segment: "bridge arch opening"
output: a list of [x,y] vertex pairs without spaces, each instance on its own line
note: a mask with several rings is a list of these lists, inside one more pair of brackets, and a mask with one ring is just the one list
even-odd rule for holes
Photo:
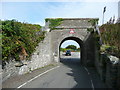
[[[77,37],[66,37],[68,38],[64,38],[61,42],[59,46],[59,52],[58,50],[59,54],[59,59],[60,61],[64,59],[61,57],[61,51],[60,53],[61,46],[65,41],[72,40],[76,42],[77,43],[78,43],[80,50],[81,51],[77,54],[78,53],[75,54],[74,52],[75,56],[76,54],[80,56],[77,56],[80,58],[76,58],[73,56],[73,58],[78,59],[79,59],[80,64],[82,64],[82,59],[83,61],[82,57],[83,59],[83,41]],[[65,54],[64,52],[63,56]],[[71,58],[72,58],[72,57],[68,57]],[[72,55],[71,54],[71,56],[72,56]]]

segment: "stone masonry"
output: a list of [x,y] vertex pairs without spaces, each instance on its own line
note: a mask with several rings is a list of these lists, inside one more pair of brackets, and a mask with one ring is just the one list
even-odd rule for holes
[[100,54],[96,59],[95,62],[95,66],[97,70],[97,72],[98,72],[101,79],[107,86],[109,88],[114,88],[116,90],[120,90],[120,59],[114,56],[105,54],[106,53],[104,53]]
[[[58,60],[58,63],[60,58],[59,57],[60,50],[59,52],[60,45],[65,41],[68,40],[73,40],[75,41],[80,45],[81,49],[81,63],[87,66],[94,66],[94,58],[95,60],[94,56],[95,58],[94,54],[95,50],[94,45],[94,39],[92,35],[92,33],[91,33],[86,29],[91,28],[95,29],[94,26],[93,27],[89,21],[92,19],[97,19],[95,18],[63,18],[63,19],[62,23],[58,26],[57,26],[55,30],[51,30],[51,43],[52,57],[51,55],[52,59],[57,59],[54,61]],[[70,30],[73,29],[75,33],[71,34],[70,35]]]
[[50,47],[50,40],[51,34],[49,34],[49,31],[46,35],[45,39],[43,40],[45,41],[40,42],[36,48],[35,52],[33,53],[30,60],[23,60],[22,62],[18,62],[13,59],[15,58],[11,58],[9,62],[6,62],[6,66],[5,64],[3,71],[2,69],[2,81],[4,81],[8,78],[15,75],[19,75],[27,73],[32,71],[33,70],[43,67],[52,63],[52,59],[51,61],[50,56],[51,52]]

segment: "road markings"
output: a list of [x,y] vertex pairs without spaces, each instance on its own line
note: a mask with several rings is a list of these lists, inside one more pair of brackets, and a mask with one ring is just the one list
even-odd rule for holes
[[58,67],[55,67],[44,72],[33,78],[19,86],[16,88],[18,89],[22,87],[28,83],[32,81],[41,76],[50,71],[59,67],[61,66],[56,66]]
[[92,79],[91,78],[92,89],[94,90],[94,87]]
[[84,67],[90,77],[91,85],[92,85],[92,89],[94,90],[94,85],[92,79],[88,70],[86,67]]
[[87,68],[85,67],[84,67],[88,74],[89,76],[90,74]]

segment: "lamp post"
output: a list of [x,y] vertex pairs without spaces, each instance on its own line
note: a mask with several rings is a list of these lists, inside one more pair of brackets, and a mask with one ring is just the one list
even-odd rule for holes
[[106,10],[106,6],[105,5],[103,12],[103,20],[102,24],[104,24],[104,14]]

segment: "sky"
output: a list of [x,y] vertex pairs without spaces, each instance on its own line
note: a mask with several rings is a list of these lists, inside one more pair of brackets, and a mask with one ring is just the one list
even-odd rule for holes
[[34,24],[38,24],[44,26],[45,24],[45,18],[99,18],[99,25],[103,24],[102,23],[103,15],[103,9],[106,5],[106,12],[104,14],[104,22],[106,23],[111,17],[115,16],[116,20],[118,17],[118,1],[120,0],[97,0],[100,2],[98,2],[95,0],[79,0],[73,0],[69,2],[69,0],[52,0],[54,1],[48,0],[41,0],[43,1],[37,0],[19,0],[13,1],[15,0],[9,0],[9,3],[8,0],[2,0],[2,2],[0,4],[0,13],[3,13],[1,14],[0,15],[0,19],[5,20],[7,20],[16,19],[17,21],[30,23]]
[[11,19],[15,19],[22,22],[26,22],[34,24],[39,24],[43,26],[45,25],[44,22],[45,18],[99,18],[99,25],[103,24],[102,23],[103,11],[103,9],[106,5],[106,11],[104,16],[105,18],[104,22],[107,22],[112,16],[113,18],[114,14],[117,20],[118,14],[118,2],[2,2],[2,14],[0,14],[0,18],[3,20]]
[[80,48],[79,44],[75,41],[73,40],[68,40],[64,41],[61,45],[61,48],[65,48],[69,45],[74,45],[78,48]]
[[120,19],[120,2],[119,0],[118,7],[118,16]]

